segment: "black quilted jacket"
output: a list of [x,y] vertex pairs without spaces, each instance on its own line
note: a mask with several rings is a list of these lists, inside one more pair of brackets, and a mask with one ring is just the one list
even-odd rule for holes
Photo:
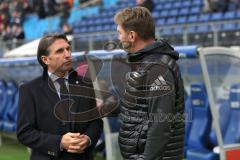
[[166,41],[157,41],[134,54],[129,54],[128,60],[131,65],[131,72],[126,74],[126,79],[127,83],[124,95],[121,101],[120,118],[120,122],[119,143],[121,152],[124,159],[129,160],[180,160],[183,158],[184,130],[184,91],[183,84],[178,66],[175,61],[178,59],[178,54]]

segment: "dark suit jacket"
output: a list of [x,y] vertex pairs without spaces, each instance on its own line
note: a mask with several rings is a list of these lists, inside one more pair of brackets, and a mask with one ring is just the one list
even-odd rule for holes
[[[67,160],[87,160],[92,159],[92,151],[96,144],[100,136],[103,127],[103,123],[101,119],[92,120],[87,122],[64,122],[58,119],[55,114],[54,108],[56,104],[60,101],[59,97],[52,82],[49,78],[46,72],[44,75],[33,80],[21,86],[19,90],[19,105],[17,127],[17,137],[20,142],[25,145],[32,149],[31,160],[49,160],[51,159],[58,160],[62,159]],[[68,132],[79,132],[85,134],[89,136],[91,140],[91,146],[88,147],[83,154],[72,154],[65,151],[60,151],[60,146],[61,136]],[[80,112],[88,110],[96,106],[95,99],[70,95],[70,98],[75,101],[71,109],[72,112]],[[79,78],[74,70],[69,76],[69,84],[72,84],[90,87],[93,88],[91,81],[86,82],[80,76]],[[92,97],[94,97],[94,93],[92,89]]]

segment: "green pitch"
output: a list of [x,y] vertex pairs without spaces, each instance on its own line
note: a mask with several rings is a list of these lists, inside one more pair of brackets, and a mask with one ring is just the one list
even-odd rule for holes
[[3,138],[2,141],[2,146],[0,146],[0,160],[28,160],[29,154],[27,150],[27,148],[20,144],[15,140],[6,138]]
[[[28,160],[29,158],[29,152],[28,152],[26,147],[18,143],[17,140],[12,139],[3,137],[5,138],[2,138],[2,145],[0,147],[0,160]],[[95,160],[104,160],[104,158],[99,154],[97,154],[95,158]]]

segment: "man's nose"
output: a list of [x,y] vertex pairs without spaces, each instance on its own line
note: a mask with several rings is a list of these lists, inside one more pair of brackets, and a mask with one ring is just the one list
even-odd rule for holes
[[65,57],[71,57],[71,51],[67,49],[65,49]]

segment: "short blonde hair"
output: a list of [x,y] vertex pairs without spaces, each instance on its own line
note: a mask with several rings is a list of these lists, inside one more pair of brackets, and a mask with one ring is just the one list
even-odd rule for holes
[[149,10],[143,7],[136,7],[132,8],[126,8],[120,11],[115,15],[114,20],[116,24],[121,26],[124,30],[128,32],[131,31],[135,31],[139,36],[141,38],[144,40],[149,40],[147,39],[155,38],[155,24],[154,19],[153,19]]

